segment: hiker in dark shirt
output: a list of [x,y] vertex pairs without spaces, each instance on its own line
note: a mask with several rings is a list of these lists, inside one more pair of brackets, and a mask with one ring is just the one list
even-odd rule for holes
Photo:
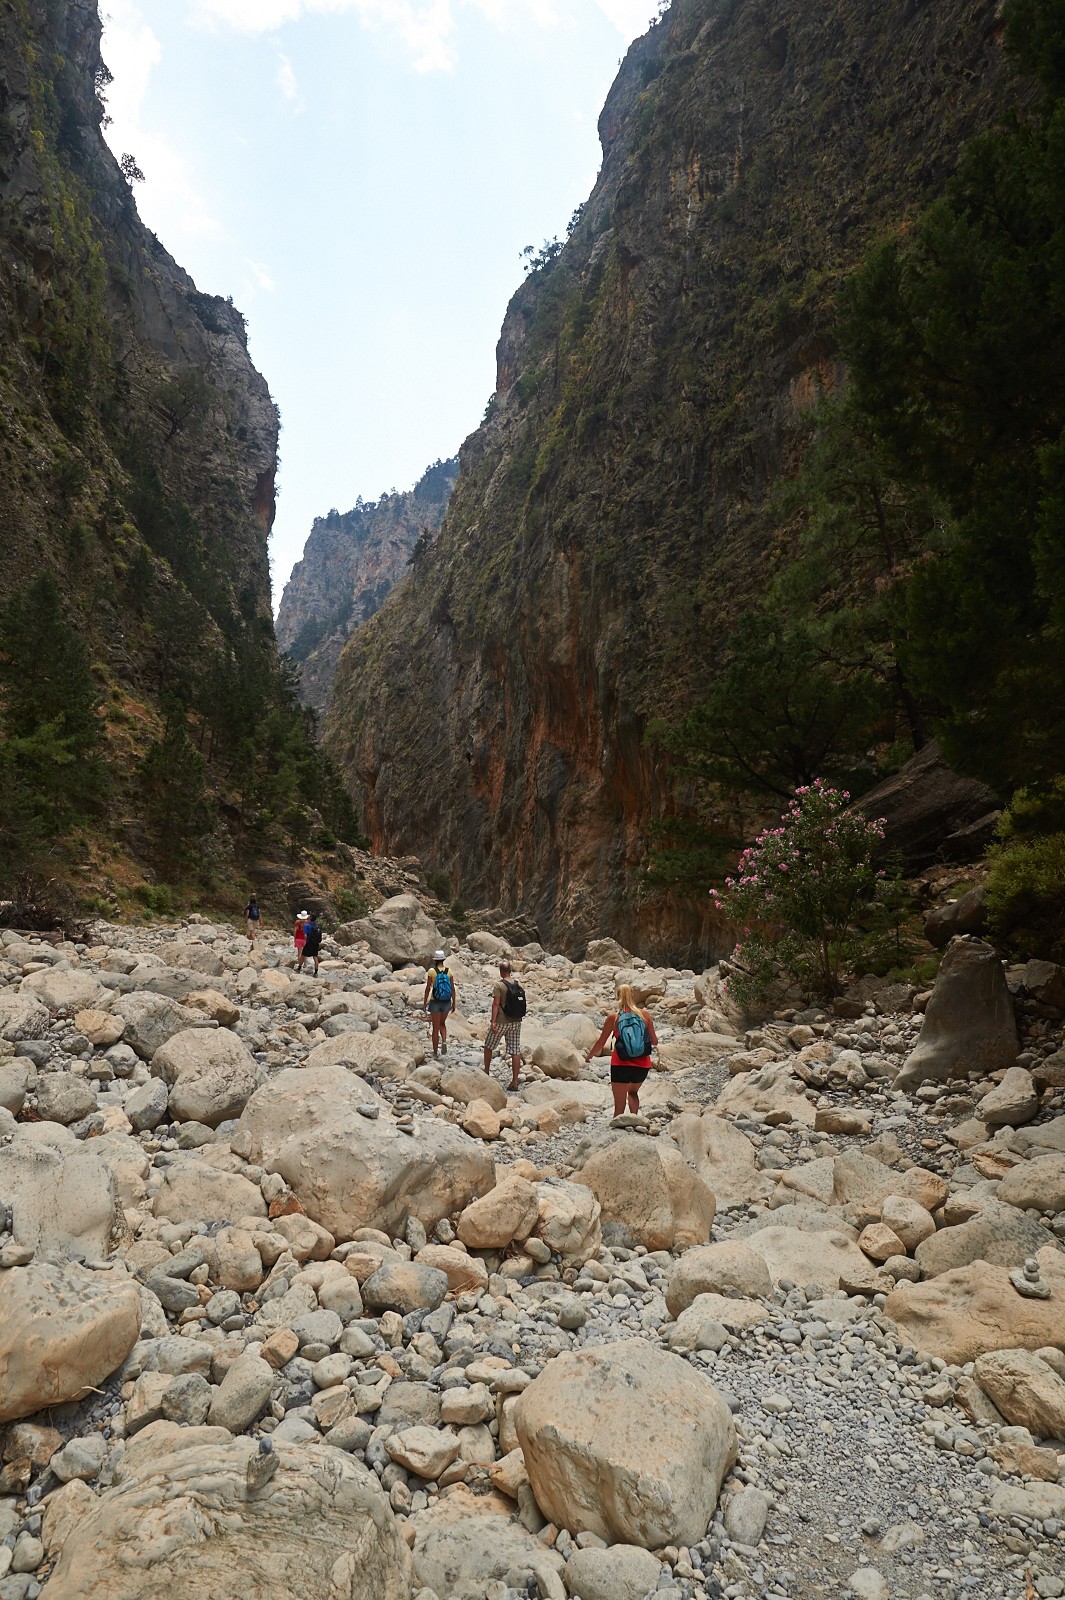
[[321,927],[315,914],[311,914],[305,925],[305,941],[297,963],[297,971],[302,971],[305,960],[313,959],[313,975],[318,976],[321,945],[323,935]]

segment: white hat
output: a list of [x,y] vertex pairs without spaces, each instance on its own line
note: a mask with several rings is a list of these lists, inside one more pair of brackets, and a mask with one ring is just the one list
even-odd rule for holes
[[434,956],[433,958],[435,962],[444,961],[446,958],[446,954],[443,949],[439,949],[434,952]]
[[297,913],[298,919],[308,918],[309,914],[306,910],[302,910]]

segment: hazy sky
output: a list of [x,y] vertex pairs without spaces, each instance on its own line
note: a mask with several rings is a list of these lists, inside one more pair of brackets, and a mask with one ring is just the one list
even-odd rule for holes
[[600,165],[596,120],[622,54],[660,8],[655,0],[105,0],[104,56],[114,74],[107,136],[116,153],[132,152],[147,178],[135,187],[140,214],[204,291],[231,296],[247,317],[252,355],[267,378],[282,413],[280,503],[272,549],[276,600],[316,515],[413,484],[430,461],[453,453],[478,423],[494,384],[494,350],[507,300],[521,279],[520,250],[563,233],[573,210],[588,194]]

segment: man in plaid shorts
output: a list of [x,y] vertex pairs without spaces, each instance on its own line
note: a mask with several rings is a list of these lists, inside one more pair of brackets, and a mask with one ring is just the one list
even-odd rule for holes
[[518,1090],[521,1061],[521,1021],[526,1011],[526,998],[521,984],[511,979],[511,965],[504,960],[499,966],[500,980],[493,988],[491,1021],[484,1048],[484,1072],[489,1074],[493,1054],[501,1040],[505,1039],[505,1049],[511,1060],[512,1081],[508,1088],[513,1091]]

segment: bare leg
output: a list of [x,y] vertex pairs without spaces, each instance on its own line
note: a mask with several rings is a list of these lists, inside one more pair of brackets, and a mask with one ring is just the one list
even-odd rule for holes
[[521,1056],[516,1054],[511,1058],[512,1076],[512,1080],[511,1087],[515,1089],[519,1087],[519,1075],[521,1064]]
[[631,1088],[628,1092],[627,1099],[629,1112],[638,1113],[639,1109],[639,1093],[637,1088]]
[[440,1032],[442,1017],[437,1013],[432,1013],[430,1019],[431,1023],[432,1043],[434,1057],[438,1056],[440,1040]]
[[611,1083],[611,1088],[614,1105],[614,1115],[618,1116],[624,1113],[626,1106],[626,1094],[627,1088],[626,1084]]

